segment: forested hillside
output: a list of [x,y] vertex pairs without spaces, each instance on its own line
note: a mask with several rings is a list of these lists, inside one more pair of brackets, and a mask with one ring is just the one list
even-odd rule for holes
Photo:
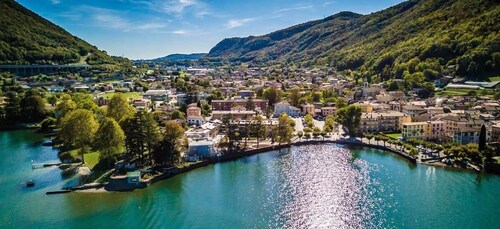
[[0,64],[50,64],[87,63],[92,65],[107,64],[115,64],[124,60],[120,58],[114,58],[99,50],[95,47],[80,39],[72,35],[60,27],[34,13],[12,0],[0,0]]
[[414,77],[414,81],[431,80],[442,74],[448,74],[478,80],[500,75],[500,3],[496,0],[410,0],[376,13],[365,15],[343,12],[321,20],[313,21],[265,35],[245,38],[232,38],[223,40],[212,49],[208,56],[212,60],[251,62],[261,64],[291,64],[307,66],[331,66],[339,70],[353,70],[353,74],[359,77],[372,78],[376,81],[383,81],[393,78]]

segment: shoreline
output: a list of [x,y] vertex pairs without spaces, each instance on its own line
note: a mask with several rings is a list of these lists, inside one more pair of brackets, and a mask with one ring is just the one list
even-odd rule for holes
[[138,187],[133,189],[121,190],[107,190],[105,184],[82,186],[73,188],[71,192],[86,193],[103,193],[124,192],[133,191],[136,189],[145,189],[157,182],[163,180],[165,180],[174,176],[188,172],[199,168],[218,163],[233,161],[242,158],[264,153],[275,150],[279,150],[292,147],[293,146],[314,145],[319,144],[336,144],[372,148],[385,151],[389,151],[404,158],[409,162],[415,164],[417,163],[417,159],[405,153],[382,146],[368,144],[358,141],[332,140],[313,140],[311,141],[302,141],[285,144],[262,147],[257,149],[245,150],[235,153],[223,155],[221,157],[199,162],[195,164],[186,167],[175,169],[175,172],[166,172],[149,180],[144,187]]

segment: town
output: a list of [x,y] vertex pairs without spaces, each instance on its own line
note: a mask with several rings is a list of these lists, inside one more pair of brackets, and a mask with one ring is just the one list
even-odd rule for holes
[[101,73],[84,69],[79,72],[66,72],[56,77],[48,78],[42,74],[32,76],[12,77],[8,71],[2,74],[4,87],[17,88],[19,93],[9,93],[0,98],[2,123],[40,122],[42,131],[53,135],[53,145],[64,149],[59,158],[65,163],[82,162],[84,174],[93,174],[86,183],[109,181],[112,176],[126,181],[134,181],[136,185],[149,183],[141,181],[172,173],[171,169],[147,175],[155,168],[189,167],[205,161],[213,161],[243,152],[305,142],[347,142],[371,145],[392,150],[416,162],[481,170],[496,165],[500,139],[500,126],[499,81],[487,83],[467,81],[447,76],[437,78],[431,88],[412,86],[408,79],[377,83],[321,68],[305,69],[293,67],[251,67],[246,65],[217,68],[172,66],[139,63],[135,65],[135,77],[114,71],[111,80],[92,77]]

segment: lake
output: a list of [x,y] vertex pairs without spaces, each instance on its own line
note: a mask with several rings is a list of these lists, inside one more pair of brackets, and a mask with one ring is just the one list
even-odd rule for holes
[[[274,151],[237,160],[208,166],[158,182],[146,189],[119,193],[74,193],[46,196],[45,192],[73,185],[77,178],[64,178],[58,168],[31,169],[31,163],[58,162],[57,151],[41,144],[48,140],[30,130],[0,131],[0,224],[0,228],[201,228],[497,228],[500,223],[500,176],[479,174],[463,170],[416,165],[388,152],[373,149],[348,147],[331,144],[294,147],[288,150]],[[32,178],[36,183],[35,187],[29,188],[23,183]]]

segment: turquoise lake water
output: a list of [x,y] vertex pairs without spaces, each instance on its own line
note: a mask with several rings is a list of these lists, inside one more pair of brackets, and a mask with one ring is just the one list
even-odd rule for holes
[[[132,192],[91,194],[87,193],[75,193],[46,196],[45,192],[74,184],[76,178],[64,178],[58,168],[31,169],[31,163],[58,162],[56,150],[41,145],[46,139],[30,130],[0,132],[0,224],[0,228],[252,228],[497,228],[500,223],[500,177],[461,170],[414,165],[388,152],[365,148],[351,148],[337,145],[303,146],[261,154],[234,161],[207,166],[157,183],[149,188]],[[22,183],[32,178],[36,183],[36,187],[28,188]]]

